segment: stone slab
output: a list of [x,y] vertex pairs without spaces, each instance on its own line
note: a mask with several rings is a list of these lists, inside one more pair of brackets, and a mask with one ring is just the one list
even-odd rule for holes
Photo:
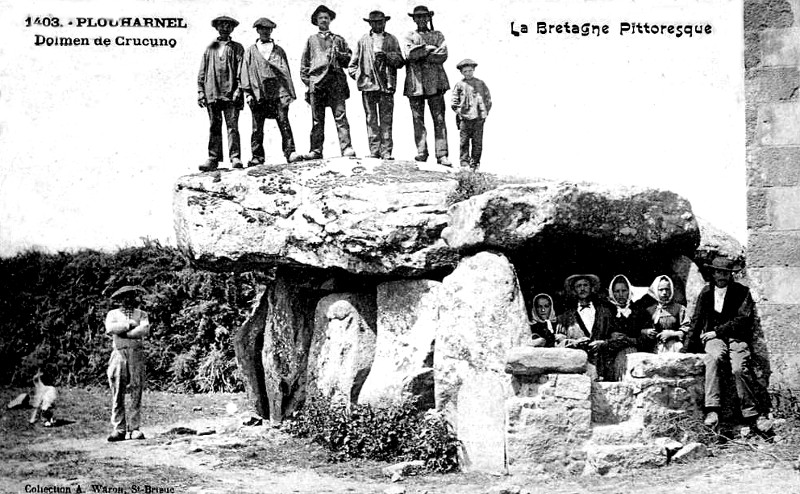
[[580,350],[561,348],[516,347],[511,349],[506,365],[506,372],[515,375],[566,374],[585,373],[588,360],[586,352]]

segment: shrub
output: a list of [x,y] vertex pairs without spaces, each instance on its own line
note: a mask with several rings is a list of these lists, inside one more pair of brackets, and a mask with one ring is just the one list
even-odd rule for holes
[[89,250],[52,254],[30,251],[8,258],[0,258],[0,276],[5,282],[0,288],[0,318],[3,322],[3,336],[0,340],[0,383],[28,387],[36,367],[50,363],[58,369],[57,385],[105,385],[105,372],[111,349],[108,337],[104,333],[104,317],[113,306],[108,297],[115,289],[127,284],[141,285],[149,292],[143,299],[143,307],[150,315],[151,334],[146,345],[147,387],[154,389],[170,389],[180,391],[243,391],[243,384],[237,372],[230,337],[249,315],[258,286],[267,282],[266,276],[256,272],[232,273],[213,273],[194,269],[177,249],[146,240],[143,246],[126,248],[110,253]]
[[412,401],[386,407],[374,408],[368,405],[352,405],[317,396],[301,410],[295,413],[287,427],[288,432],[299,437],[309,438],[328,449],[330,461],[344,461],[356,458],[362,458],[385,461],[423,460],[428,471],[451,472],[458,469],[458,451],[459,443],[452,429],[440,414],[434,411],[420,412]]
[[481,194],[498,187],[499,183],[497,179],[491,175],[485,173],[462,170],[457,175],[457,183],[455,189],[449,193],[446,199],[447,205],[451,205],[468,199],[473,196]]

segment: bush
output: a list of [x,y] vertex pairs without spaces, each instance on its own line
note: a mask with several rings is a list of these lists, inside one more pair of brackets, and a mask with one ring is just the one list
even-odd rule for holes
[[150,315],[151,331],[146,348],[148,388],[178,391],[243,391],[243,383],[235,369],[235,358],[230,337],[248,316],[259,285],[267,283],[265,275],[253,272],[237,273],[214,273],[193,269],[185,257],[175,248],[162,246],[158,242],[146,241],[143,246],[126,248],[110,253],[89,250],[53,254],[31,251],[0,260],[0,276],[5,282],[0,288],[0,318],[3,322],[3,336],[0,340],[0,383],[28,387],[36,366],[51,365],[58,369],[57,385],[106,385],[105,371],[111,350],[109,339],[104,333],[104,317],[113,306],[108,297],[117,288],[130,284],[143,286],[149,293],[143,297],[143,308]]
[[447,205],[451,205],[468,199],[473,196],[485,193],[498,187],[499,183],[497,179],[491,175],[485,173],[462,170],[457,175],[457,183],[455,189],[449,193],[446,199]]
[[423,460],[428,471],[451,472],[458,469],[458,451],[459,443],[452,429],[440,414],[434,411],[420,412],[412,401],[387,407],[375,408],[368,405],[351,405],[318,397],[294,414],[286,429],[295,436],[309,438],[329,449],[329,460],[335,462],[358,458],[386,461],[400,461]]

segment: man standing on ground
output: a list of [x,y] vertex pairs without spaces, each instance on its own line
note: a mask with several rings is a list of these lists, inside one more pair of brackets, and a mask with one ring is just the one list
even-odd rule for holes
[[386,22],[391,18],[380,11],[372,11],[365,20],[370,24],[371,30],[359,40],[349,67],[349,74],[356,80],[358,89],[362,92],[362,100],[365,112],[370,152],[370,157],[375,158],[392,159],[393,142],[392,137],[394,94],[396,90],[397,69],[403,66],[404,62],[397,38],[385,31]]
[[451,167],[448,155],[447,133],[445,119],[445,107],[444,94],[450,87],[443,65],[449,55],[443,34],[433,29],[432,17],[435,13],[424,6],[417,6],[409,15],[417,25],[417,29],[407,34],[404,40],[403,51],[407,63],[404,93],[409,99],[412,115],[417,154],[414,160],[423,162],[428,159],[427,134],[424,122],[424,108],[427,100],[433,120],[435,137],[435,151],[438,164]]
[[[136,286],[124,286],[111,295],[111,299],[119,303],[119,307],[110,311],[105,320],[105,334],[111,338],[113,347],[108,366],[107,374],[112,395],[111,423],[113,431],[108,437],[109,443],[125,440],[128,432],[130,439],[144,439],[144,435],[140,430],[141,400],[145,374],[145,360],[143,348],[143,338],[149,335],[150,326],[147,313],[138,308],[139,294],[145,292],[143,288]],[[130,393],[130,402],[129,413],[126,415],[125,400],[126,392]]]
[[272,41],[271,35],[276,24],[268,18],[260,18],[253,24],[259,35],[259,39],[245,52],[241,74],[241,87],[252,113],[252,133],[251,142],[252,158],[247,166],[255,166],[265,163],[265,153],[263,144],[265,119],[276,119],[281,136],[283,153],[289,163],[298,160],[288,115],[289,106],[296,98],[295,91],[286,55],[283,49]]
[[342,157],[356,157],[351,144],[349,124],[347,119],[345,102],[350,96],[348,84],[343,69],[348,66],[352,53],[343,37],[334,34],[329,30],[331,21],[335,19],[336,13],[323,5],[316,8],[311,17],[311,23],[319,28],[319,32],[309,37],[301,58],[300,76],[304,84],[308,87],[307,98],[312,110],[312,122],[310,152],[302,157],[306,159],[319,159],[323,156],[325,108],[330,107],[336,124]]
[[734,378],[742,416],[746,422],[756,426],[762,432],[770,428],[769,420],[759,414],[756,395],[757,383],[751,369],[751,343],[753,338],[755,305],[748,287],[733,281],[733,274],[737,269],[732,261],[724,257],[716,257],[710,265],[712,282],[705,286],[698,296],[689,336],[689,351],[705,352],[705,389],[706,425],[712,427],[719,424],[720,394],[720,379],[723,372],[728,372],[724,364],[728,362]]

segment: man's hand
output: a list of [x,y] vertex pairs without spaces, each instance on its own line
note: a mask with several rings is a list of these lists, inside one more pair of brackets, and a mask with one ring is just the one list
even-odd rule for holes
[[240,100],[242,94],[240,88],[237,88],[234,92],[232,96],[232,98],[235,102],[236,101]]
[[716,339],[717,335],[715,331],[712,331],[701,334],[701,338],[702,342],[705,343],[712,339]]
[[590,342],[588,345],[591,350],[599,350],[605,347],[606,347],[608,342],[605,340],[597,340]]
[[198,96],[198,103],[199,107],[204,108],[207,106],[207,102],[206,98],[204,94],[200,93]]
[[657,331],[653,328],[647,328],[640,331],[642,336],[650,339],[654,339],[658,335]]
[[250,108],[252,108],[254,104],[254,100],[253,96],[248,93],[248,94],[245,95],[245,101]]
[[614,340],[623,340],[627,338],[625,334],[620,332],[613,332],[611,336],[611,339]]
[[662,331],[658,336],[660,342],[666,342],[668,339],[673,338],[679,337],[683,334],[679,331],[671,330],[664,330],[666,331]]

